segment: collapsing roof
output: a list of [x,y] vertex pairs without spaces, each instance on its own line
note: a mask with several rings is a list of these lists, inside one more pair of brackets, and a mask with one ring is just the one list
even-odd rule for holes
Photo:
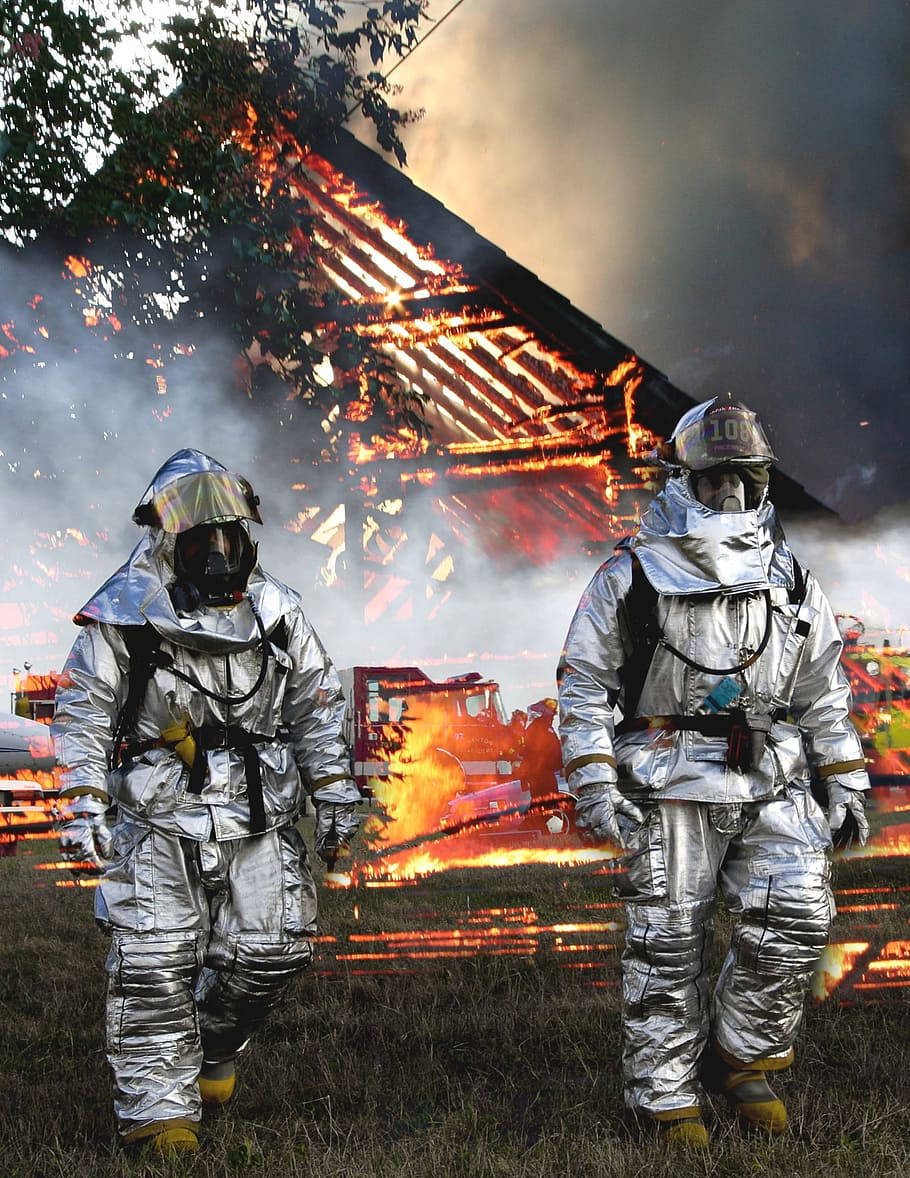
[[[539,565],[581,547],[609,549],[611,541],[632,529],[653,488],[645,455],[694,402],[618,340],[348,134],[321,154],[308,153],[299,164],[297,186],[315,214],[314,233],[325,273],[346,298],[340,314],[387,353],[405,386],[424,397],[429,439],[403,429],[393,441],[353,434],[349,457],[352,473],[342,504],[308,508],[300,514],[300,530],[328,548],[327,580],[338,571],[336,559],[344,548],[348,580],[363,586],[365,619],[411,616],[421,598],[432,615],[445,595],[444,583],[457,564],[459,544],[469,538],[497,554]],[[820,508],[799,485],[780,475],[775,482],[775,501],[792,511]],[[415,503],[429,505],[433,524],[414,535]]]

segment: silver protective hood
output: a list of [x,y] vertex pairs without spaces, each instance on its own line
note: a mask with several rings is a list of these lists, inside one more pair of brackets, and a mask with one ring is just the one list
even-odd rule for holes
[[[250,648],[259,641],[259,629],[247,598],[230,609],[202,607],[186,614],[176,614],[167,588],[175,579],[174,566],[175,534],[149,525],[126,562],[92,596],[73,618],[76,623],[104,622],[116,625],[141,625],[148,622],[165,638],[181,646],[206,653],[223,653]],[[252,571],[247,586],[247,593],[253,600],[266,632],[271,630],[291,602],[299,603],[298,595],[262,570],[257,563]],[[150,501],[161,489],[188,475],[211,471],[224,472],[226,467],[198,451],[186,449],[175,453],[158,471],[142,498],[140,505]]]
[[715,512],[701,504],[694,495],[685,476],[673,476],[652,502],[641,518],[639,531],[628,541],[648,580],[658,593],[675,596],[704,594],[728,591],[743,592],[768,588],[773,584],[793,585],[792,555],[786,543],[773,505],[766,496],[758,508],[740,512]]

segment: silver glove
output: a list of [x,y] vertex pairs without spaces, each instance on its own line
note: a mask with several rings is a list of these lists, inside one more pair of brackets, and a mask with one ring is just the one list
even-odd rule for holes
[[59,849],[62,858],[73,866],[69,869],[75,874],[95,875],[102,871],[113,857],[113,845],[111,831],[107,823],[108,803],[93,795],[85,794],[76,797],[64,799],[58,810],[58,826]]
[[597,839],[611,841],[620,846],[625,845],[617,816],[627,818],[630,823],[637,825],[644,821],[644,814],[638,806],[622,794],[615,783],[607,782],[585,784],[579,789],[575,806],[575,822],[577,827]]
[[316,799],[315,851],[325,863],[331,865],[341,850],[347,847],[359,828],[360,819],[356,811],[356,802],[341,803],[321,802]]
[[352,779],[342,779],[320,787],[313,792],[312,799],[316,808],[316,818],[314,847],[316,852],[327,865],[331,866],[340,852],[348,845],[358,830],[360,822],[356,807],[361,798],[359,790]]
[[855,839],[861,847],[866,843],[870,830],[868,821],[865,814],[865,791],[850,788],[830,779],[826,783],[828,799],[827,819],[835,847],[848,845]]

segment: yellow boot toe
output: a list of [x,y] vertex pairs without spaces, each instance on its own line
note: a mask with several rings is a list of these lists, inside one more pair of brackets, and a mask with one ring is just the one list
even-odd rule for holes
[[731,1071],[724,1080],[723,1087],[731,1108],[739,1120],[751,1127],[775,1134],[784,1133],[788,1124],[787,1108],[770,1087],[764,1073],[760,1071]]
[[125,1144],[130,1146],[149,1147],[156,1153],[163,1157],[174,1157],[178,1155],[197,1152],[199,1148],[198,1136],[195,1123],[181,1119],[154,1122],[131,1132],[123,1138]]
[[234,1093],[236,1082],[236,1075],[233,1062],[204,1066],[198,1080],[198,1085],[202,1102],[207,1105],[223,1105],[229,1102]]

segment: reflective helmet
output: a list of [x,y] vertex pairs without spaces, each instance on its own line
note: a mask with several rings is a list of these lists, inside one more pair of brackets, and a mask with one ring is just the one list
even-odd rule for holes
[[133,514],[134,521],[176,536],[174,543],[174,570],[177,580],[168,588],[177,613],[189,612],[203,605],[231,605],[240,599],[256,562],[256,547],[248,534],[246,521],[262,522],[258,507],[259,501],[247,480],[230,472],[217,461],[198,451],[188,449],[176,452],[158,471]]
[[679,421],[669,439],[658,451],[660,458],[669,465],[696,472],[731,463],[749,465],[767,465],[777,460],[757,415],[744,404],[733,401],[729,394],[722,398],[715,398],[691,408]]
[[170,533],[181,533],[204,523],[241,519],[263,523],[258,509],[259,500],[247,480],[230,472],[220,463],[199,451],[186,449],[173,454],[159,470],[146,490],[132,516],[137,524],[156,527]]

